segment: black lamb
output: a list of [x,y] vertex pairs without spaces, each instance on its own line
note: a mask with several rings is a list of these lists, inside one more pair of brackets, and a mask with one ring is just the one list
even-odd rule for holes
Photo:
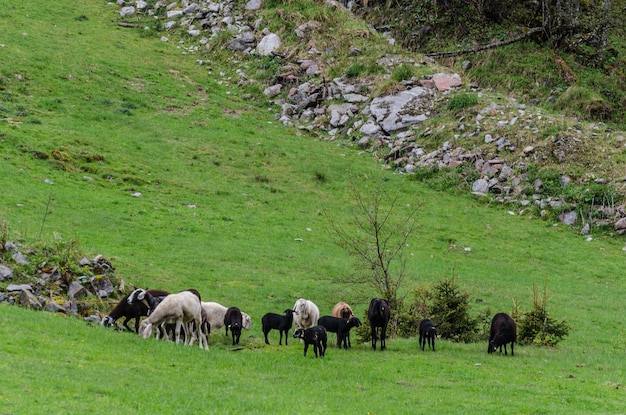
[[227,335],[230,328],[232,336],[233,345],[239,344],[239,342],[243,325],[243,317],[241,312],[239,308],[235,307],[231,307],[227,309],[224,318],[224,324],[226,328],[226,333]]
[[361,322],[356,316],[348,319],[329,316],[323,316],[318,321],[318,325],[325,327],[328,332],[332,332],[337,334],[337,347],[341,348],[343,343],[343,348],[346,350],[351,347],[349,336],[350,331],[352,327],[361,327]]
[[324,357],[327,346],[327,333],[326,329],[322,326],[316,326],[305,329],[301,328],[296,329],[293,335],[294,338],[301,338],[304,342],[304,356],[306,357],[307,352],[309,345],[313,345],[316,358],[317,358],[319,352],[319,357]]
[[488,354],[494,353],[497,348],[502,352],[502,346],[504,346],[505,355],[507,355],[507,343],[511,343],[511,355],[514,356],[514,344],[516,340],[516,323],[508,314],[502,313],[498,313],[492,318],[488,347]]
[[272,313],[266,313],[262,318],[262,329],[265,339],[265,343],[269,345],[268,334],[272,329],[277,329],[280,333],[279,345],[282,345],[283,332],[285,336],[285,344],[288,345],[288,333],[293,324],[293,315],[294,311],[291,309],[286,309],[283,315]]
[[423,352],[427,341],[433,352],[435,350],[435,341],[437,334],[437,330],[435,324],[429,319],[423,319],[420,324],[419,329],[419,343]]

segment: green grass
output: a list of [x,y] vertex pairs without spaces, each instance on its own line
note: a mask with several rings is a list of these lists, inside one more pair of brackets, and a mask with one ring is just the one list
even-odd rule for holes
[[[462,345],[440,341],[436,353],[418,351],[415,339],[390,341],[388,352],[372,352],[366,344],[345,352],[330,346],[325,359],[302,358],[302,346],[294,341],[288,346],[261,346],[259,337],[243,339],[245,344],[254,346],[241,351],[230,351],[226,343],[212,338],[210,351],[138,338],[130,334],[116,332],[59,316],[2,306],[0,316],[2,338],[0,367],[5,374],[0,382],[0,401],[6,413],[33,413],[39,408],[45,408],[47,413],[110,413],[131,412],[191,413],[200,411],[211,413],[336,413],[338,406],[343,405],[349,413],[411,413],[433,411],[440,413],[501,413],[503,405],[514,413],[621,413],[623,397],[623,366],[620,354],[604,355],[591,345],[587,355],[535,348],[518,348],[515,358],[487,355],[483,344]],[[314,388],[310,396],[303,396],[300,388]],[[9,330],[15,321],[19,321],[20,330]],[[211,336],[223,337],[222,332]]]
[[[25,246],[76,240],[85,256],[105,255],[126,283],[175,291],[195,286],[207,300],[238,306],[253,317],[253,328],[242,337],[243,350],[234,352],[222,332],[212,333],[208,352],[87,325],[82,320],[1,305],[0,311],[0,410],[4,413],[198,413],[336,413],[342,408],[349,413],[502,413],[504,406],[510,413],[623,413],[626,332],[620,321],[625,286],[623,239],[597,236],[590,243],[563,226],[510,214],[474,198],[436,192],[417,182],[381,170],[368,154],[336,143],[320,142],[276,123],[265,105],[244,99],[240,91],[218,77],[221,62],[212,62],[211,72],[171,44],[116,25],[118,8],[87,0],[50,2],[44,10],[33,0],[0,2],[2,116],[0,123],[0,219],[7,224],[12,239]],[[473,312],[511,310],[513,299],[525,309],[531,306],[533,282],[548,280],[549,313],[557,319],[567,317],[573,330],[555,350],[518,346],[515,357],[487,356],[485,343],[459,344],[439,341],[436,353],[417,351],[417,339],[391,339],[384,354],[359,343],[346,353],[331,346],[325,359],[303,358],[301,343],[277,347],[277,333],[271,332],[272,346],[263,345],[259,319],[265,312],[280,312],[301,297],[312,298],[326,315],[336,301],[347,300],[361,317],[369,299],[336,279],[356,273],[351,259],[335,246],[322,212],[327,209],[339,222],[349,222],[351,182],[361,187],[379,185],[406,205],[418,206],[419,229],[409,240],[406,289],[454,275],[475,300]],[[114,298],[100,305],[104,313],[114,305]]]

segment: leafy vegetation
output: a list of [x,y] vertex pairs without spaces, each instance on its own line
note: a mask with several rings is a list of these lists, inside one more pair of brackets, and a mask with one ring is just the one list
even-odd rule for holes
[[478,103],[478,97],[474,94],[459,94],[454,96],[447,102],[446,107],[449,110],[457,110],[473,106]]
[[466,293],[462,292],[457,281],[453,278],[447,278],[433,286],[433,302],[431,308],[431,312],[438,329],[438,333],[443,338],[467,342],[475,340],[475,335],[477,331],[477,322],[475,318],[470,317],[470,296]]
[[544,285],[543,291],[540,295],[536,281],[533,287],[533,297],[531,310],[524,312],[517,310],[513,314],[514,318],[518,323],[518,339],[519,343],[524,344],[547,346],[555,346],[568,335],[571,328],[565,318],[559,322],[548,314],[547,305],[548,301],[547,290],[547,281]]

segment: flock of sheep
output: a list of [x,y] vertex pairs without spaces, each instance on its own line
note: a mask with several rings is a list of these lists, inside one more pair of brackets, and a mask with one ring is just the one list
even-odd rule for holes
[[[230,329],[233,345],[238,345],[242,329],[250,330],[251,317],[237,307],[227,307],[215,302],[204,302],[197,290],[191,289],[172,294],[161,290],[136,289],[123,298],[101,322],[102,326],[113,326],[118,319],[124,318],[122,323],[125,328],[138,334],[144,338],[150,338],[156,329],[156,337],[190,345],[197,341],[200,348],[208,349],[208,338],[210,331],[224,327],[227,336]],[[301,339],[304,344],[304,357],[312,344],[316,357],[324,357],[327,348],[328,332],[336,333],[337,347],[347,349],[351,347],[350,332],[352,328],[361,326],[361,321],[355,316],[351,307],[346,302],[339,302],[333,308],[330,316],[320,316],[319,308],[311,301],[306,299],[298,299],[292,309],[285,309],[284,314],[266,313],[261,320],[265,343],[269,344],[268,335],[271,330],[278,330],[280,335],[279,345],[282,345],[283,334],[287,345],[289,331],[295,323],[293,337]],[[370,303],[367,314],[371,329],[372,348],[376,350],[376,343],[380,339],[380,350],[386,349],[386,332],[391,316],[390,308],[386,300],[374,297]],[[498,348],[507,354],[506,344],[511,343],[511,355],[514,354],[513,345],[516,340],[516,325],[511,317],[503,313],[498,313],[493,317],[488,346],[488,353],[492,353]],[[424,351],[426,343],[434,352],[437,329],[431,320],[423,319],[419,327],[419,345]],[[135,319],[134,331],[128,325],[129,321]]]

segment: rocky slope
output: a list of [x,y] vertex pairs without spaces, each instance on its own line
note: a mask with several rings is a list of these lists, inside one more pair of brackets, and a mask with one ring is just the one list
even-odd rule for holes
[[[281,74],[265,87],[264,94],[275,106],[277,120],[326,140],[343,140],[372,153],[375,160],[400,174],[415,174],[422,170],[454,169],[467,184],[466,191],[507,204],[512,214],[536,214],[555,217],[587,234],[594,228],[612,229],[619,234],[626,234],[626,207],[623,202],[626,191],[626,172],[622,155],[626,150],[626,135],[601,123],[579,123],[576,119],[545,113],[536,102],[523,103],[467,83],[457,74],[446,72],[426,58],[415,59],[407,55],[387,55],[379,58],[379,64],[386,69],[386,74],[378,78],[339,77],[329,80],[326,69],[333,53],[317,51],[312,40],[322,30],[323,22],[309,20],[296,26],[293,34],[307,44],[299,55],[290,54],[291,47],[260,18],[261,0],[250,0],[242,9],[233,1],[158,1],[151,6],[145,1],[127,2],[118,0],[120,23],[139,16],[149,16],[159,22],[164,31],[159,41],[176,43],[182,54],[202,57],[216,48],[212,40],[227,31],[231,38],[222,47],[238,57],[241,67],[236,70],[238,85],[259,82],[246,76],[246,61],[269,56],[282,58]],[[389,79],[395,68],[407,64],[419,67],[426,76],[402,80],[395,93],[380,95],[375,92],[379,83]],[[549,190],[545,178],[531,172],[539,168],[559,173],[560,191]],[[477,103],[455,109],[445,108],[449,99],[460,94],[473,94]],[[594,192],[590,202],[583,197],[564,197],[577,192]],[[344,6],[331,0],[324,6],[339,10]],[[361,52],[353,47],[348,53],[358,56]],[[279,18],[288,18],[278,10]]]

